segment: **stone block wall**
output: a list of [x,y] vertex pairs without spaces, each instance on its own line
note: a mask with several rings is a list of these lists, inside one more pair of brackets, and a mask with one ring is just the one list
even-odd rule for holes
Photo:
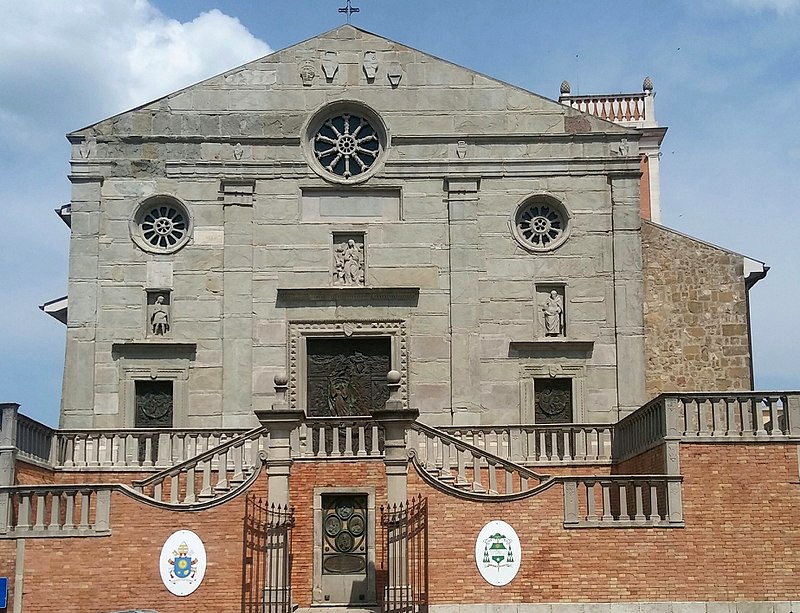
[[647,362],[647,395],[653,397],[664,392],[745,390],[752,389],[747,295],[743,270],[743,256],[708,244],[655,224],[642,223],[642,240],[644,283],[645,343]]

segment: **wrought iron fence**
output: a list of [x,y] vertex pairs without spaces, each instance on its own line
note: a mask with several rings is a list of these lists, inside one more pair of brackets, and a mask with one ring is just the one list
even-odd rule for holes
[[383,572],[385,580],[382,609],[386,613],[425,613],[428,609],[428,572],[427,499],[419,497],[403,504],[381,507],[381,521],[383,537]]
[[292,609],[291,582],[291,530],[294,524],[294,509],[284,506],[268,505],[265,500],[250,493],[246,498],[243,531],[242,613],[290,613]]

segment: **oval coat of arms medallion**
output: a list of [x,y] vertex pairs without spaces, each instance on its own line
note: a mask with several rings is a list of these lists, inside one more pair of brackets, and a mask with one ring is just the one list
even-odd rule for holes
[[475,558],[478,569],[482,577],[490,584],[496,586],[503,586],[511,582],[519,571],[521,559],[521,545],[517,534],[509,524],[500,520],[492,520],[484,526],[477,537],[475,548]]
[[166,588],[173,594],[177,596],[187,596],[196,590],[202,581],[206,570],[206,554],[204,546],[200,538],[193,532],[189,530],[180,530],[173,533],[165,542],[162,548],[159,560],[159,567],[162,580]]

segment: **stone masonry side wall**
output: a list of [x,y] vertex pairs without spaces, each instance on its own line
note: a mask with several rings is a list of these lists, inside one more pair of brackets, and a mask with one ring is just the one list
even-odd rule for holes
[[647,395],[652,397],[664,392],[752,389],[748,327],[747,299],[743,276],[743,261],[741,256],[706,244],[657,225],[644,223],[642,229],[645,300],[644,307],[647,368]]
[[[800,575],[794,553],[800,547],[798,467],[796,446],[791,444],[751,445],[681,445],[685,529],[563,529],[563,489],[559,485],[531,498],[509,503],[474,503],[441,493],[424,483],[412,468],[409,477],[409,495],[428,497],[429,531],[428,535],[430,604],[467,603],[473,604],[583,602],[758,601],[791,600],[800,590]],[[521,568],[514,581],[503,587],[492,587],[481,578],[474,559],[475,538],[484,524],[493,519],[505,520],[513,527],[521,539]]]

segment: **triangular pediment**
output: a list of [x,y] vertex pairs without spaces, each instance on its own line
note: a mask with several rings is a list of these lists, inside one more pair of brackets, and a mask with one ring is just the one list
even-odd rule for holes
[[383,116],[394,134],[453,136],[557,134],[636,134],[632,130],[575,110],[557,102],[350,25],[345,25],[261,58],[70,134],[76,141],[90,135],[128,134],[218,136],[232,136],[256,132],[265,137],[297,135],[309,115],[330,101],[355,100],[368,105]]

